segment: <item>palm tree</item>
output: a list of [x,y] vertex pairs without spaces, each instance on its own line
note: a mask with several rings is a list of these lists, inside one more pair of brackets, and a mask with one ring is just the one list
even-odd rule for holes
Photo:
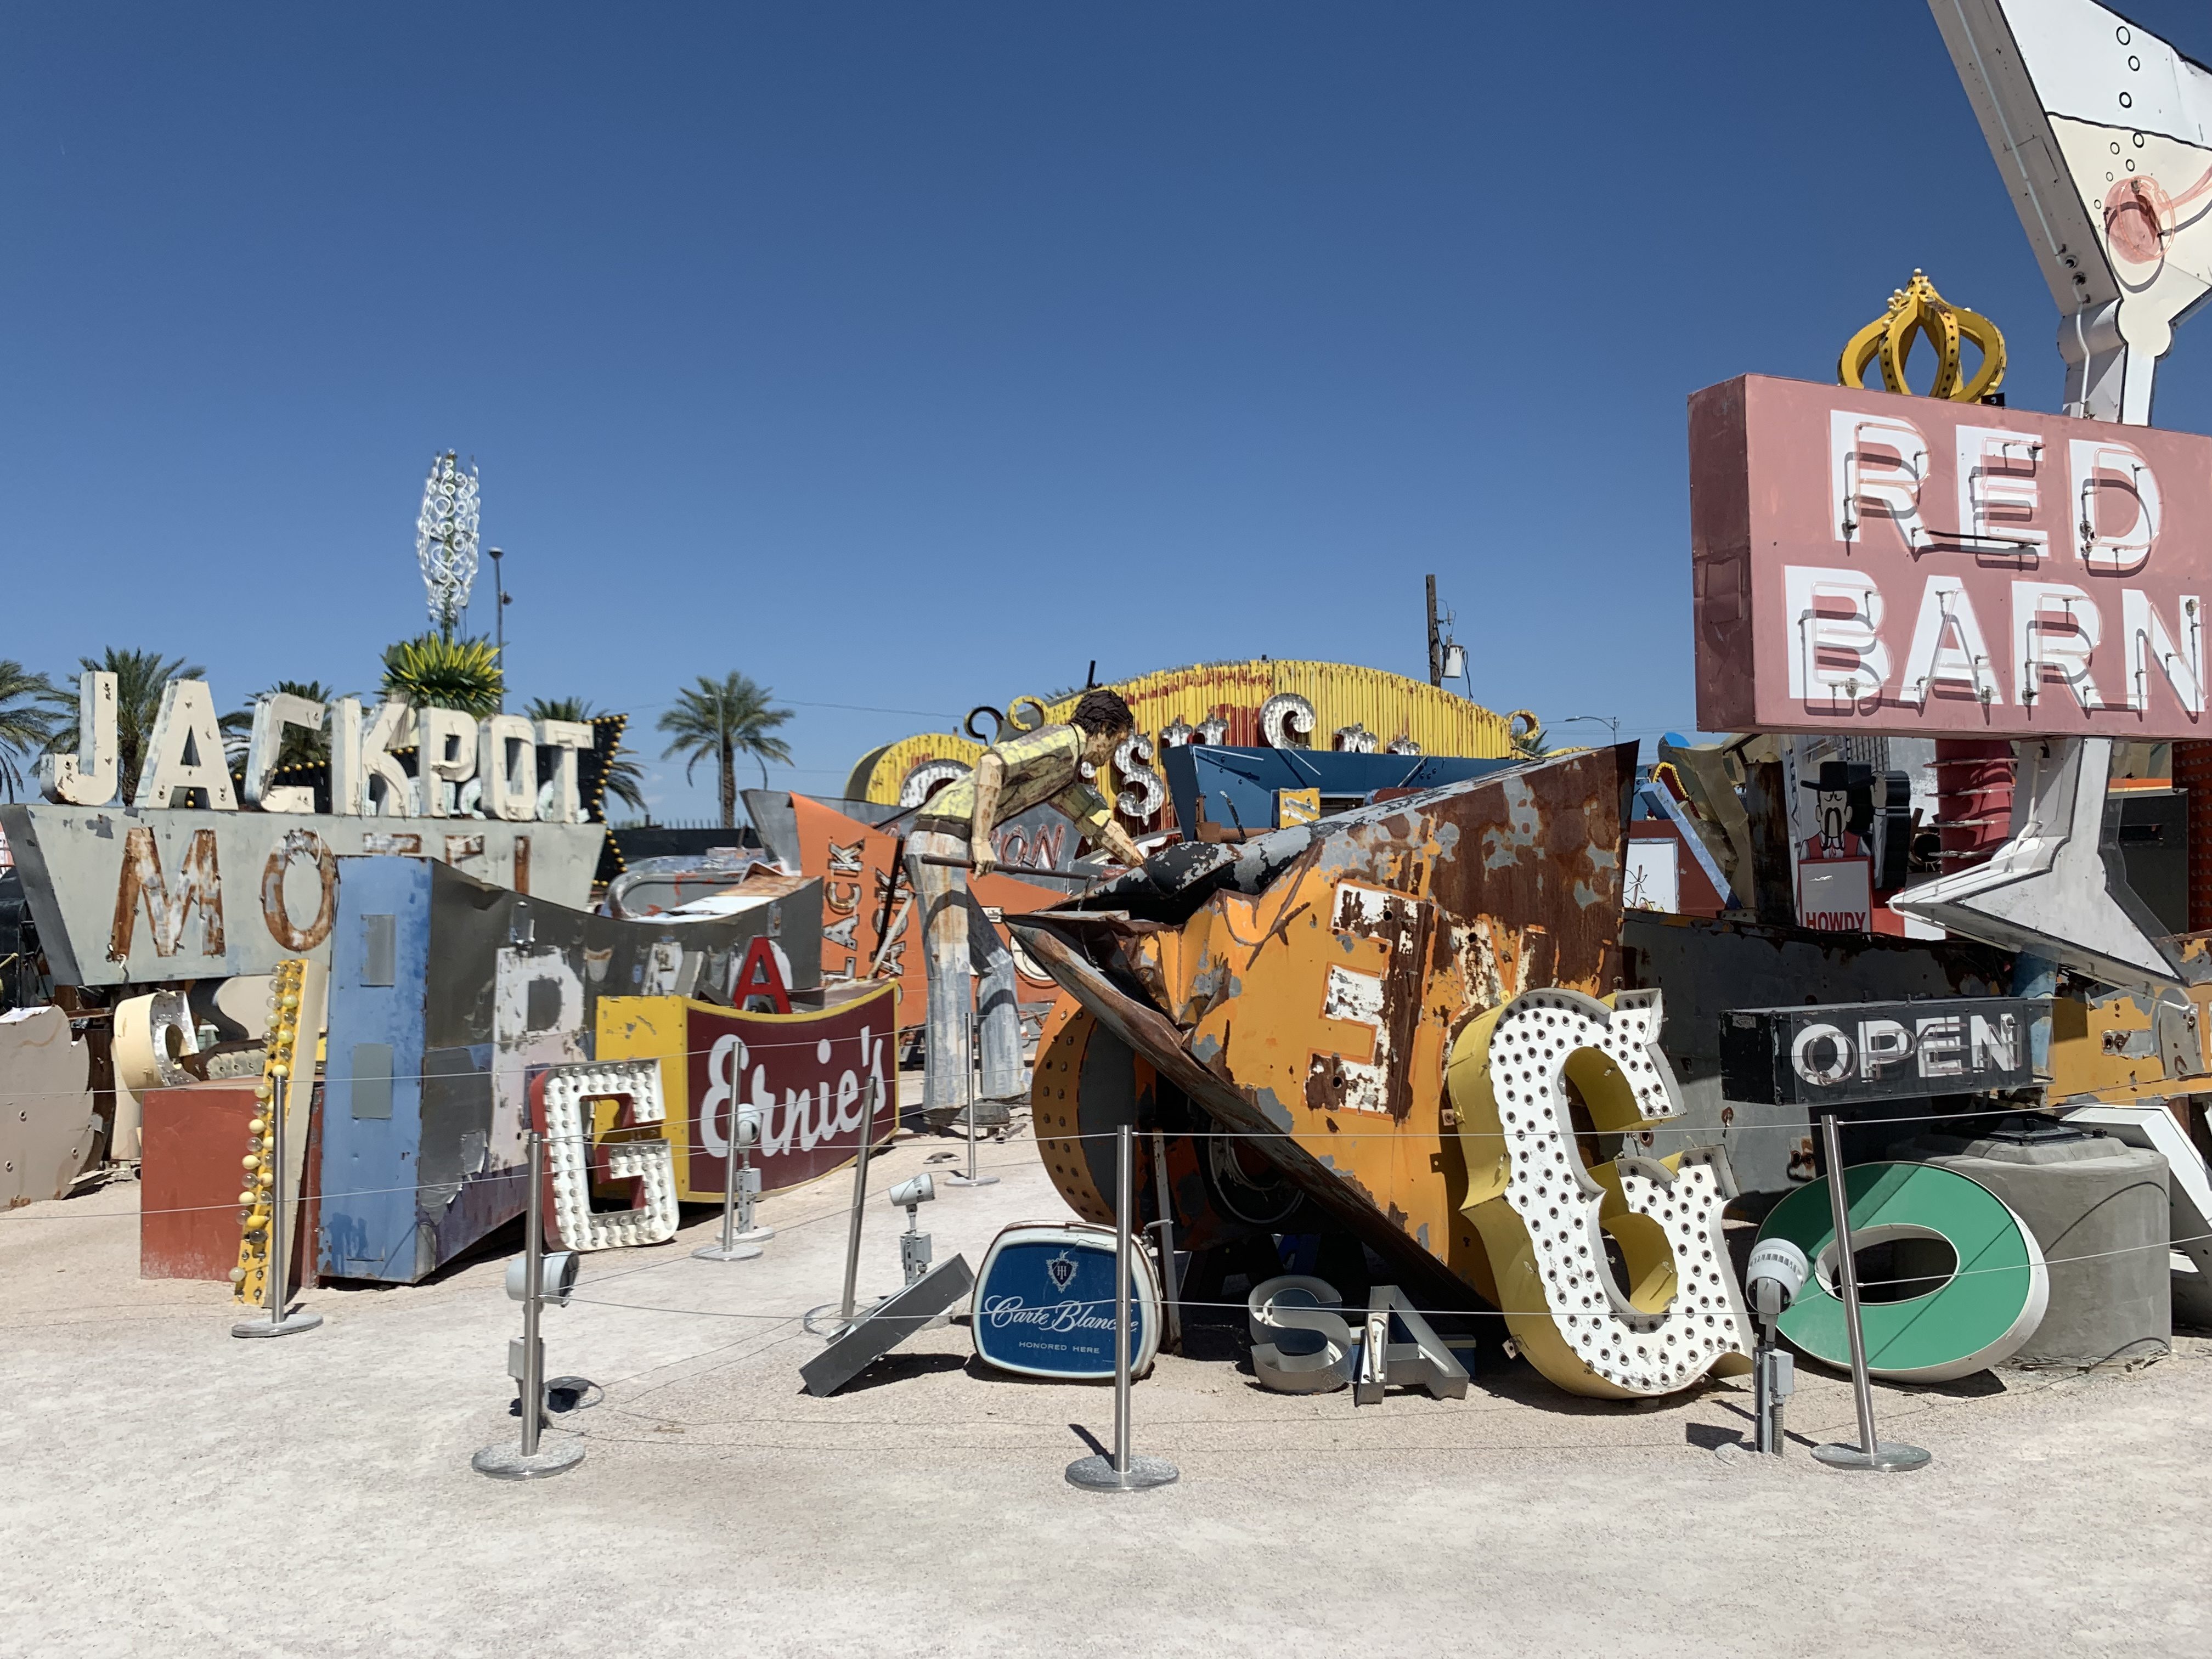
[[382,689],[387,696],[405,701],[413,706],[445,708],[481,717],[498,713],[503,692],[503,673],[497,651],[482,638],[452,640],[432,632],[390,645],[385,652]]
[[[205,669],[178,659],[164,659],[159,652],[125,650],[109,647],[100,658],[79,658],[82,670],[113,673],[117,679],[117,730],[119,799],[128,803],[133,797],[166,687],[171,680],[204,678]],[[64,752],[80,749],[81,740],[76,719],[76,698],[70,690],[56,688],[52,701],[65,712],[52,746]],[[239,714],[222,717],[220,724],[227,743],[238,735]]]
[[750,755],[761,764],[763,787],[767,787],[766,762],[790,763],[789,745],[771,733],[792,717],[793,710],[771,707],[773,692],[734,671],[720,681],[701,675],[695,686],[679,690],[675,704],[660,714],[657,727],[672,738],[663,757],[685,757],[687,782],[700,760],[713,759],[718,769],[722,828],[736,828],[735,761],[738,754]]
[[28,672],[17,660],[0,659],[0,787],[11,800],[27,776],[22,765],[48,746],[58,718],[50,708],[61,701],[61,693],[46,675]]
[[[646,810],[641,769],[634,760],[622,758],[636,752],[619,744],[606,763],[602,775],[602,789],[639,812]],[[592,705],[586,700],[572,697],[552,699],[540,697],[532,700],[526,713],[532,720],[556,720],[588,724],[595,719]]]

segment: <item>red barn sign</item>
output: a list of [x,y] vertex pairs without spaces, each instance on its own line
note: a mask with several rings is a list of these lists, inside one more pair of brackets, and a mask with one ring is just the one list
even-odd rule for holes
[[1956,736],[2093,735],[2156,740],[2206,735],[2203,598],[2212,592],[2212,440],[2200,435],[1748,375],[1695,393],[1689,406],[1698,725],[1701,728]]

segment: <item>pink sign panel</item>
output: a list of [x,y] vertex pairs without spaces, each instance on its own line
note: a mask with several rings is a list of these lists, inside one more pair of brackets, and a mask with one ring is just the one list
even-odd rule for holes
[[2203,597],[2212,591],[2212,440],[2201,435],[1748,375],[1695,393],[1689,401],[1698,726],[1707,731],[1755,730],[1956,736],[2090,735],[2156,739],[2207,736]]

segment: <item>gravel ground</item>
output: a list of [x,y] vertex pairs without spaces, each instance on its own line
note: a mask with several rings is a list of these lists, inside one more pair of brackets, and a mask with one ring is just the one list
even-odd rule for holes
[[[1268,1395],[1238,1369],[1232,1328],[1204,1328],[1134,1390],[1135,1445],[1179,1464],[1182,1483],[1145,1494],[1084,1494],[1064,1484],[1062,1468],[1111,1433],[1110,1389],[1010,1380],[974,1367],[964,1328],[931,1330],[830,1401],[801,1394],[796,1368],[814,1346],[796,1316],[837,1292],[848,1176],[767,1202],[778,1236],[761,1261],[722,1266],[689,1258],[717,1224],[703,1215],[672,1246],[592,1257],[579,1304],[547,1315],[550,1369],[594,1378],[605,1395],[548,1433],[584,1439],[584,1463],[554,1481],[507,1486],[472,1474],[470,1454],[517,1433],[504,1350],[520,1320],[489,1259],[415,1288],[309,1291],[324,1328],[275,1343],[233,1341],[223,1286],[137,1279],[135,1185],[0,1216],[0,1654],[656,1654],[696,1640],[757,1654],[1278,1654],[1286,1650],[1515,1653],[2199,1654],[2207,1647],[2212,1340],[2183,1337],[2169,1360],[2089,1376],[2009,1372],[1942,1390],[1881,1390],[1882,1431],[1935,1451],[1929,1469],[1893,1478],[1837,1474],[1811,1462],[1809,1443],[1852,1431],[1848,1382],[1802,1369],[1786,1459],[1749,1454],[1749,1394],[1729,1383],[1638,1407],[1571,1399],[1517,1364],[1481,1371],[1464,1401]],[[951,1191],[922,1212],[939,1258],[980,1255],[1000,1225],[1065,1213],[1030,1147],[988,1147],[1000,1185]],[[863,1256],[863,1291],[896,1286],[897,1213],[877,1199]],[[908,1142],[880,1158],[878,1191],[948,1145]]]

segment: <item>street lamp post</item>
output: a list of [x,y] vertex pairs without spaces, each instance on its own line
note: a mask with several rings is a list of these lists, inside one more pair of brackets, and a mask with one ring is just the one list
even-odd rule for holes
[[[1619,733],[1619,717],[1595,716],[1571,716],[1563,718],[1552,724],[1558,726],[1579,722],[1601,723],[1607,726],[1613,740],[1617,743]],[[498,554],[495,551],[494,556],[495,560]]]
[[503,586],[502,549],[493,547],[486,550],[494,565],[495,577],[495,648],[501,672],[501,688],[498,704],[500,712],[504,713],[504,610],[512,599]]

